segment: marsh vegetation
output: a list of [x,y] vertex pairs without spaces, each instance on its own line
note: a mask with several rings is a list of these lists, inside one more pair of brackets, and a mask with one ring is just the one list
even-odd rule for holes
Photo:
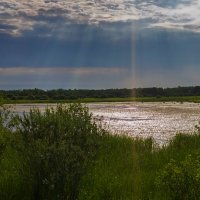
[[59,105],[54,108],[47,108],[43,113],[37,109],[33,109],[22,116],[17,114],[14,115],[1,108],[0,117],[0,194],[2,199],[9,200],[47,200],[68,200],[88,200],[92,199],[99,200],[116,200],[153,199],[157,200],[176,199],[198,199],[200,195],[200,130],[197,125],[196,131],[193,135],[179,134],[166,145],[161,147],[155,144],[152,138],[143,139],[133,138],[122,136],[112,135],[103,129],[101,123],[95,123],[87,108],[79,104],[72,104],[68,105]]

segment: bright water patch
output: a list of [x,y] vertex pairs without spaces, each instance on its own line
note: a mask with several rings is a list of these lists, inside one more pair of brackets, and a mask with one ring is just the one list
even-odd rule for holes
[[[162,144],[166,143],[170,139],[178,132],[185,133],[193,133],[195,130],[195,125],[197,125],[200,120],[200,104],[190,103],[176,103],[172,102],[166,103],[159,102],[153,103],[146,103],[134,102],[128,103],[122,102],[124,103],[94,103],[86,104],[89,108],[93,115],[95,119],[101,119],[105,127],[114,134],[126,134],[130,136],[137,137],[147,138],[148,137],[153,137],[157,143]],[[18,113],[27,112],[34,107],[39,108],[42,112],[47,107],[55,107],[56,104],[30,104],[26,105],[14,105],[12,109],[13,111]]]
[[105,123],[107,128],[114,133],[121,133],[126,134],[130,136],[147,138],[148,137],[152,137],[160,144],[166,143],[169,139],[173,137],[177,132],[188,133],[193,133],[195,130],[195,125],[197,125],[200,120],[200,104],[188,103],[172,103],[174,102],[166,103],[139,103],[135,102],[133,103],[118,103],[106,104],[103,109],[101,105],[96,104],[96,108],[94,104],[89,106],[95,117],[100,117]]

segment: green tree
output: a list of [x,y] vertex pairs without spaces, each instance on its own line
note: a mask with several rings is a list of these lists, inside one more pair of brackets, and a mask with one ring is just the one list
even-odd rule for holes
[[200,158],[198,153],[197,155],[193,156],[191,155],[187,156],[185,160],[179,163],[175,160],[171,160],[159,174],[157,178],[157,185],[160,191],[163,191],[163,194],[167,194],[168,198],[174,200],[180,200],[178,199],[187,200],[194,200],[199,199],[200,193]]
[[104,135],[104,130],[93,122],[92,117],[88,109],[79,104],[73,104],[66,106],[60,105],[55,109],[49,108],[43,113],[36,109],[31,110],[30,113],[26,114],[22,117],[17,115],[12,122],[16,130],[16,134],[22,137],[25,145],[26,153],[22,152],[30,165],[30,171],[32,174],[34,199],[63,200],[63,199],[72,200],[77,199],[77,194],[80,178],[84,172],[88,164],[91,164],[92,159],[99,145],[103,133]]
[[3,103],[3,96],[0,92],[0,107]]

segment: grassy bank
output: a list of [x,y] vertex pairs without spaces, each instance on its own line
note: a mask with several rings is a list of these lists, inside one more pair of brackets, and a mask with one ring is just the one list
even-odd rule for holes
[[151,200],[164,200],[177,199],[194,200],[199,199],[200,193],[200,133],[197,126],[197,133],[192,135],[177,135],[167,146],[159,147],[155,145],[152,139],[135,139],[127,137],[110,135],[103,130],[100,125],[96,125],[93,121],[87,109],[78,104],[74,104],[66,107],[59,106],[55,109],[47,109],[45,113],[41,114],[39,110],[34,110],[22,117],[18,116],[11,116],[5,111],[0,114],[0,195],[1,199],[10,200],[47,200],[113,200],[137,200],[142,199]]
[[108,200],[127,200],[152,199],[156,200],[177,199],[199,199],[200,193],[200,159],[200,134],[194,135],[178,135],[172,140],[168,146],[160,148],[154,146],[151,139],[143,140],[134,140],[129,138],[114,136],[107,136],[104,140],[103,144],[99,150],[95,165],[89,168],[87,173],[82,178],[79,196],[79,199],[94,199],[99,200],[103,199]]
[[71,100],[4,100],[3,103],[6,104],[18,104],[37,103],[89,103],[108,102],[189,102],[200,103],[200,96],[180,96],[178,97],[138,97],[120,98],[86,98]]

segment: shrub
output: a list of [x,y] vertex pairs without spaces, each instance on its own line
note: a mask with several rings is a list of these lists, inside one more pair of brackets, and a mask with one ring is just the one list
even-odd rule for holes
[[81,175],[83,174],[87,164],[90,163],[98,147],[101,137],[104,133],[104,130],[93,122],[92,117],[87,108],[84,107],[79,104],[72,104],[67,106],[63,105],[58,105],[55,109],[51,108],[47,108],[44,113],[36,109],[31,110],[30,112],[21,116],[16,116],[11,120],[10,124],[14,124],[16,134],[21,135],[27,152],[24,154],[28,160],[33,181],[33,185],[34,199],[54,199],[67,199],[71,200],[76,199],[79,182]]
[[31,178],[28,169],[29,169],[28,164],[24,159],[24,155],[19,152],[18,149],[22,150],[23,147],[21,138],[17,136],[12,134],[5,129],[1,129],[0,132],[0,199],[11,200],[26,200],[31,199]]
[[165,166],[163,170],[161,170],[157,178],[156,183],[159,190],[160,190],[170,198],[168,199],[179,200],[177,199],[188,200],[194,200],[199,199],[200,195],[200,157],[198,156],[194,156],[188,155],[185,160],[179,163],[176,161],[172,160]]

